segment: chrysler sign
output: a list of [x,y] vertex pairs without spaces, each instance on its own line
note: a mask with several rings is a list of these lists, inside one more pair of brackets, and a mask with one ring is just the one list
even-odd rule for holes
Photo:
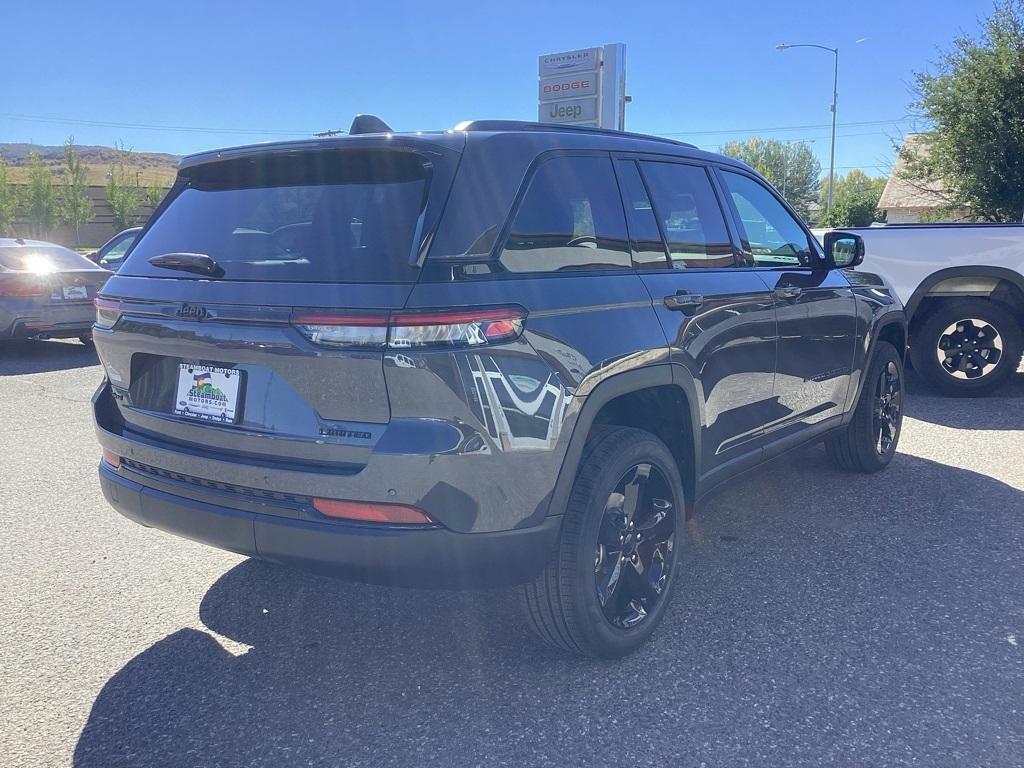
[[601,48],[588,48],[556,54],[550,54],[539,57],[539,74],[540,78],[579,72],[596,71],[599,65]]
[[558,123],[610,128],[622,130],[624,121],[624,44],[611,44],[600,47],[587,48],[540,56],[538,62],[538,118],[540,122]]

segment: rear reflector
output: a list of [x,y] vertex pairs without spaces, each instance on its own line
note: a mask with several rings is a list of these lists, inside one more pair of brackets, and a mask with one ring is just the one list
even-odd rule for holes
[[316,498],[312,501],[314,508],[326,517],[376,523],[424,525],[436,522],[429,515],[416,507],[393,504],[384,504]]
[[103,449],[102,454],[103,461],[114,468],[119,468],[121,461],[121,457],[117,454],[106,449]]
[[444,311],[386,313],[362,315],[321,312],[296,312],[291,319],[292,324],[309,340],[322,346],[406,349],[420,347],[456,347],[477,346],[511,340],[518,337],[522,332],[527,314],[520,306]]
[[120,302],[97,297],[94,301],[94,305],[96,309],[96,314],[95,325],[100,328],[109,329],[115,325],[121,316]]

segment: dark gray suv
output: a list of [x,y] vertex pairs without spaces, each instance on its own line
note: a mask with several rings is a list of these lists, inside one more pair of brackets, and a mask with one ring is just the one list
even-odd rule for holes
[[236,148],[185,158],[173,188],[96,304],[95,342],[107,376],[94,399],[104,495],[117,510],[133,520],[238,553],[377,583],[460,587],[520,584],[527,618],[544,640],[573,651],[612,658],[630,652],[650,635],[667,607],[690,514],[715,485],[795,446],[821,439],[841,467],[868,472],[883,468],[894,455],[900,430],[906,329],[903,311],[883,281],[854,270],[864,251],[857,235],[830,233],[823,249],[777,193],[746,165],[678,142],[615,132],[485,120],[434,134],[363,133],[343,138]]

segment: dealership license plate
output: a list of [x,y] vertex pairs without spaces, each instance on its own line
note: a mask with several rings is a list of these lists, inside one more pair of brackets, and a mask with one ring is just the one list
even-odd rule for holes
[[88,300],[88,290],[87,286],[63,286],[59,293],[55,290],[52,298],[67,300]]
[[242,375],[241,370],[186,362],[179,363],[174,413],[183,416],[222,423],[236,423],[240,417],[239,402],[240,386]]

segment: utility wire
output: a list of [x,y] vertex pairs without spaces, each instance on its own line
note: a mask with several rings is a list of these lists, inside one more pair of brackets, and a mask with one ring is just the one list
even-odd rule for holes
[[51,117],[0,112],[0,118],[21,121],[60,124],[68,124],[143,130],[152,130],[205,133],[291,136],[298,136],[303,137],[313,135],[313,131],[284,130],[274,129],[207,127],[134,123]]
[[[315,130],[287,130],[283,129],[210,127],[121,122],[0,112],[0,118],[22,121],[61,124],[71,124],[131,129],[227,134],[271,135],[286,136],[308,136],[316,134]],[[811,130],[829,128],[830,124],[817,124],[723,129],[692,131],[650,132],[654,135],[669,137],[709,136],[730,134],[780,132],[798,130]],[[902,119],[863,121],[839,123],[839,127],[854,127],[901,124],[909,122],[911,118]]]

